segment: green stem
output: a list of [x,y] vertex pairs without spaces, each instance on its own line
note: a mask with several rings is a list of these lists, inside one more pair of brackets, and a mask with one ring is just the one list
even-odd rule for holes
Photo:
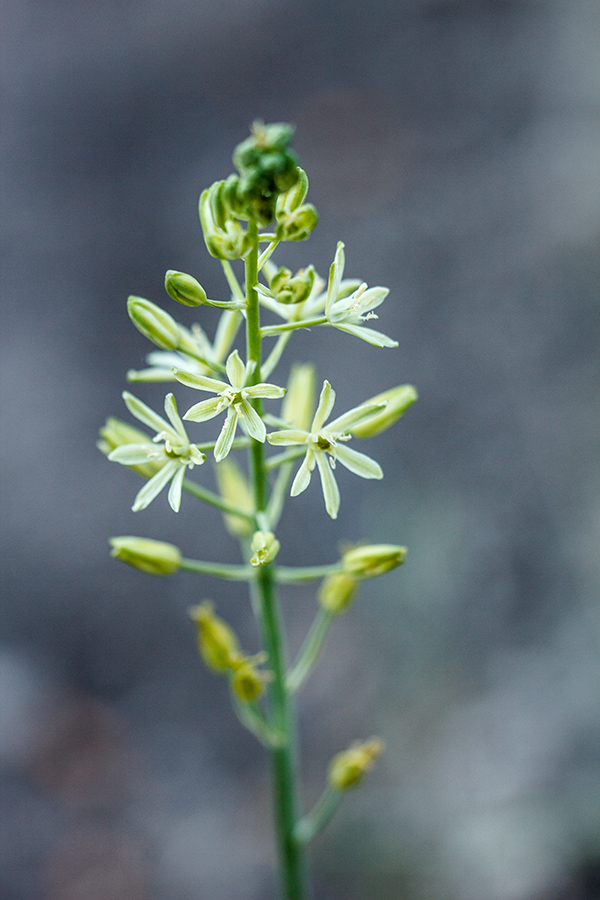
[[196,483],[185,479],[183,483],[183,489],[204,502],[229,514],[238,516],[254,523],[254,515],[230,503],[209,490],[204,488]]
[[329,321],[326,316],[321,316],[310,319],[273,326],[268,326],[261,329],[262,336],[266,336],[278,334],[298,329],[327,324]]
[[295,663],[288,673],[286,680],[286,685],[289,692],[296,693],[313,669],[319,656],[334,616],[326,610],[320,609],[316,616],[296,659]]
[[326,827],[336,810],[342,798],[343,793],[334,789],[327,787],[311,812],[297,823],[295,834],[297,841],[303,845],[307,845],[311,841]]
[[250,566],[245,566],[230,564],[225,564],[209,562],[184,558],[181,560],[180,567],[182,570],[216,577],[224,580],[237,581],[251,581],[254,569]]
[[342,567],[339,562],[334,564],[328,565],[308,567],[289,567],[279,566],[276,571],[277,581],[283,584],[289,584],[302,583],[322,579],[330,575],[343,571]]
[[[271,763],[275,826],[282,892],[282,900],[304,900],[304,864],[302,848],[293,836],[298,814],[297,785],[297,759],[294,708],[285,684],[286,656],[282,624],[275,587],[275,573],[271,564],[259,568],[251,585],[255,607],[259,612],[264,649],[268,657],[268,666],[273,678],[270,688],[270,727],[281,736],[281,745],[271,748]],[[258,230],[255,222],[251,219],[247,230],[253,244],[245,259],[247,314],[247,359],[255,362],[252,378],[253,383],[260,382],[261,349],[260,310],[256,287],[258,279]],[[263,444],[253,439],[250,449],[250,467],[252,475],[257,516],[266,511],[268,498],[268,483]],[[257,411],[262,416],[262,402],[258,399],[253,402]]]

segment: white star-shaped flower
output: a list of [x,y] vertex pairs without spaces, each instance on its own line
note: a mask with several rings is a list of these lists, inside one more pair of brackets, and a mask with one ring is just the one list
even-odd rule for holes
[[334,405],[335,393],[329,382],[324,381],[318,406],[309,431],[297,429],[283,430],[271,433],[266,437],[271,444],[283,446],[306,445],[305,457],[294,479],[291,490],[291,496],[297,496],[308,487],[314,467],[318,467],[327,512],[333,520],[337,517],[340,501],[339,489],[333,473],[337,460],[353,473],[367,479],[380,479],[384,476],[379,464],[367,456],[344,445],[352,436],[345,430],[381,410],[386,403],[367,404],[354,408],[325,425]]
[[247,386],[246,383],[254,365],[251,361],[245,367],[236,349],[227,358],[226,367],[229,384],[207,376],[195,375],[175,368],[174,373],[178,381],[187,386],[217,394],[217,396],[200,402],[192,406],[185,414],[183,418],[190,421],[201,422],[214,418],[226,409],[227,413],[226,419],[215,445],[214,452],[215,461],[219,462],[228,455],[234,439],[238,421],[242,422],[244,428],[251,437],[261,442],[265,441],[266,429],[263,421],[251,404],[251,400],[257,398],[277,399],[285,395],[285,389],[269,383],[261,383]]
[[344,244],[340,241],[337,246],[335,257],[330,269],[325,311],[325,315],[332,326],[362,339],[377,347],[397,347],[398,343],[382,333],[363,325],[365,321],[378,318],[373,310],[380,306],[390,291],[383,287],[368,288],[364,282],[349,293],[345,293],[341,288],[345,263]]
[[155,437],[147,443],[132,443],[124,444],[116,448],[108,455],[108,459],[128,466],[138,465],[150,461],[165,461],[160,469],[142,488],[137,494],[132,509],[138,511],[146,508],[167,484],[171,482],[168,494],[168,502],[175,512],[179,511],[181,500],[182,486],[186,468],[192,468],[203,463],[207,457],[196,446],[190,442],[178,412],[174,396],[170,392],[165,398],[164,407],[169,423],[140,400],[128,392],[123,392],[123,398],[130,412],[139,420],[157,432]]

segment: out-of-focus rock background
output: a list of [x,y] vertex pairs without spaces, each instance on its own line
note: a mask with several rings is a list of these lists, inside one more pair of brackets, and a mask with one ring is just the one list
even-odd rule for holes
[[[240,588],[184,574],[161,582],[109,560],[106,536],[131,533],[174,540],[191,556],[237,560],[218,515],[186,498],[180,516],[169,513],[164,496],[140,515],[128,511],[139,482],[95,451],[96,430],[108,414],[126,415],[120,396],[127,368],[141,366],[149,345],[130,327],[123,301],[132,292],[171,306],[161,284],[167,267],[193,272],[213,296],[224,295],[220,266],[205,252],[195,211],[199,190],[231,171],[230,154],[254,118],[291,121],[321,222],[310,243],[294,246],[280,260],[296,266],[312,261],[325,274],[339,238],[347,243],[347,274],[392,288],[377,325],[400,341],[398,351],[378,350],[338,332],[316,331],[291,342],[295,358],[315,357],[338,391],[338,412],[391,384],[412,381],[421,399],[400,424],[365,448],[384,465],[386,480],[370,484],[341,471],[342,509],[337,524],[325,517],[317,484],[288,507],[281,527],[282,561],[325,562],[336,557],[340,540],[407,542],[411,554],[405,568],[365,587],[355,609],[337,627],[301,705],[307,806],[317,797],[328,758],[354,738],[379,732],[388,744],[385,759],[313,849],[316,895],[329,900],[589,900],[600,897],[599,430],[600,8],[595,0],[180,0],[6,0],[2,25],[3,588],[0,666],[2,809],[0,893],[5,900],[271,900],[275,897],[267,775],[263,754],[233,720],[223,685],[197,663],[186,609],[210,595],[252,648],[257,642],[247,600]],[[314,610],[311,592],[296,590],[285,598],[292,645],[297,646]],[[150,403],[160,404],[160,386],[137,390]]]

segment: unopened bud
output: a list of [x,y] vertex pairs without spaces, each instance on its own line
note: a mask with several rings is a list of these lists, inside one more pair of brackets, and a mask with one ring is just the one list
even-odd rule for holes
[[165,276],[165,287],[168,294],[175,300],[183,305],[195,307],[206,303],[207,297],[206,293],[198,281],[190,275],[178,271],[168,270]]
[[318,214],[316,208],[311,204],[306,204],[302,206],[278,219],[276,230],[276,239],[290,242],[295,241],[302,241],[307,239],[318,223]]
[[[252,513],[254,508],[253,494],[244,474],[233,460],[229,457],[222,460],[215,468],[216,479],[222,498],[235,505],[246,512]],[[233,535],[237,537],[249,537],[253,532],[253,525],[248,519],[225,512],[224,519],[226,528]]]
[[311,265],[306,269],[300,269],[294,277],[289,269],[282,267],[278,270],[271,280],[270,287],[278,302],[286,305],[302,303],[308,298],[313,288],[316,274],[313,266]]
[[280,543],[272,532],[268,532],[256,531],[253,536],[251,544],[254,554],[250,561],[251,565],[255,567],[266,565],[274,560],[280,548]]
[[386,402],[385,408],[371,416],[349,427],[348,431],[354,436],[360,438],[369,438],[379,434],[391,427],[410,407],[419,398],[416,389],[411,385],[406,384],[395,387],[381,393],[365,401],[362,405],[368,405]]
[[262,654],[255,657],[239,657],[233,664],[230,684],[233,692],[242,703],[253,703],[261,696],[264,691],[265,682],[269,681],[271,677],[270,673],[260,671],[257,667],[257,663],[265,660]]
[[371,769],[376,759],[382,752],[384,748],[383,742],[375,737],[363,743],[356,743],[346,750],[334,756],[330,763],[328,776],[330,785],[334,790],[345,791],[358,786],[367,772]]
[[246,232],[237,220],[232,217],[230,207],[227,201],[228,193],[225,182],[215,182],[212,186],[202,192],[199,202],[199,215],[204,238],[208,250],[215,258],[233,260],[243,257],[250,246],[250,240]]
[[215,614],[213,604],[208,601],[204,602],[189,609],[189,614],[196,625],[198,648],[200,655],[209,669],[218,672],[228,672],[239,655],[239,644],[235,634],[229,625]]
[[325,578],[320,587],[318,595],[318,602],[325,611],[335,615],[339,615],[347,611],[350,607],[356,595],[358,586],[356,579],[344,572],[335,573]]
[[342,561],[344,571],[348,574],[360,579],[365,579],[374,577],[384,574],[400,565],[404,562],[407,551],[406,547],[395,545],[380,544],[382,545],[366,545],[354,547],[343,554]]
[[292,212],[303,204],[308,192],[309,183],[306,173],[300,166],[296,168],[298,179],[295,184],[286,191],[278,196],[276,206],[276,216],[278,219],[284,215]]
[[112,547],[111,555],[136,568],[153,575],[164,576],[172,574],[179,569],[181,562],[181,553],[177,547],[169,543],[148,539],[130,536],[112,537],[109,542]]
[[142,298],[130,296],[127,302],[128,313],[131,320],[138,330],[158,347],[164,350],[176,350],[180,343],[180,332],[179,327],[173,318],[163,310],[151,302]]
[[298,429],[308,431],[313,418],[315,406],[315,388],[316,374],[313,363],[300,364],[296,363],[292,367],[287,387],[287,391],[282,406],[281,415],[284,420]]

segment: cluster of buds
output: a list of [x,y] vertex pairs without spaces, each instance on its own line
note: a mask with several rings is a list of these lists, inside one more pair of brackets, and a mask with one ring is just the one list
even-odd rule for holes
[[264,653],[248,656],[241,651],[237,636],[231,627],[222,619],[215,614],[213,605],[208,600],[189,609],[189,614],[196,627],[198,650],[207,667],[214,672],[228,676],[232,693],[242,704],[251,704],[257,701],[263,693],[265,685],[270,679],[270,673],[257,668],[267,660]]

